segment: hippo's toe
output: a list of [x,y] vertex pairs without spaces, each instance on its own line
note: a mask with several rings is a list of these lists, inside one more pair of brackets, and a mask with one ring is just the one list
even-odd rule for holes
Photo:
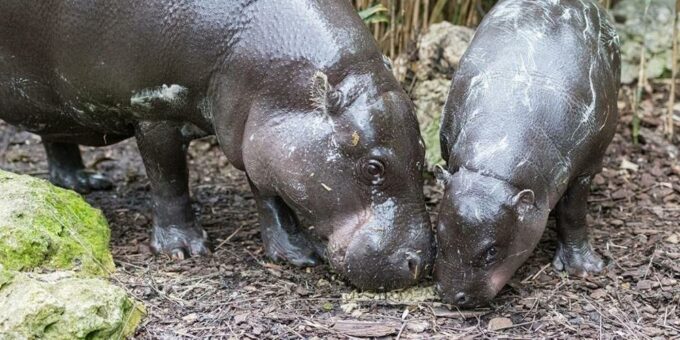
[[311,242],[301,235],[278,235],[269,242],[265,242],[265,247],[266,253],[271,260],[278,261],[287,262],[299,267],[308,267],[315,266],[321,263],[321,259],[316,254],[315,249],[312,245]]
[[168,255],[175,260],[183,260],[187,255],[194,257],[210,255],[207,239],[207,234],[202,228],[195,226],[186,226],[173,225],[164,227],[154,226],[151,238],[151,248],[154,253]]
[[101,174],[97,173],[88,172],[84,170],[77,171],[77,176],[81,185],[92,191],[104,190],[108,190],[112,188],[113,184],[111,180]]
[[591,274],[601,272],[605,267],[605,262],[597,252],[593,250],[589,243],[585,243],[584,245],[574,247],[559,245],[553,261],[553,265],[557,271],[565,271],[570,275],[581,277],[586,277]]

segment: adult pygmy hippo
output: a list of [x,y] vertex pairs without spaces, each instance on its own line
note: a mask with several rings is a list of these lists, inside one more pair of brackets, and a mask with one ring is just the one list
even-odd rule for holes
[[[415,282],[433,258],[432,235],[423,199],[421,174],[424,152],[411,102],[391,73],[370,34],[347,0],[117,1],[34,1],[12,0],[0,2],[0,119],[42,136],[47,154],[52,182],[83,191],[109,186],[105,179],[85,172],[77,145],[105,146],[135,136],[150,180],[154,205],[153,250],[178,257],[207,253],[205,232],[195,223],[191,208],[187,176],[186,149],[190,139],[214,133],[231,164],[247,173],[257,203],[266,254],[299,265],[316,265],[320,255],[327,255],[333,267],[361,289],[398,288]],[[317,243],[327,241],[326,251]],[[303,230],[300,220],[310,223]]]
[[446,186],[438,223],[438,251],[435,263],[435,277],[439,291],[445,301],[464,307],[479,305],[492,299],[535,248],[546,226],[550,211],[554,208],[557,221],[558,246],[553,265],[578,277],[603,270],[603,261],[589,244],[586,224],[587,196],[592,177],[601,170],[603,155],[615,132],[620,69],[618,38],[604,10],[594,0],[505,0],[497,4],[482,21],[456,72],[444,113],[441,135],[443,156],[448,162],[448,171],[443,169],[440,174]]

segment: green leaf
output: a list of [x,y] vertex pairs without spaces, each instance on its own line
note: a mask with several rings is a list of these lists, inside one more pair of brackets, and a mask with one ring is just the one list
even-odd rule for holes
[[359,15],[365,23],[389,22],[389,18],[384,13],[390,10],[380,3],[376,5],[372,6],[358,12]]
[[363,20],[367,24],[378,23],[385,22],[383,23],[388,23],[390,22],[389,18],[385,15],[380,14],[374,15],[366,19]]

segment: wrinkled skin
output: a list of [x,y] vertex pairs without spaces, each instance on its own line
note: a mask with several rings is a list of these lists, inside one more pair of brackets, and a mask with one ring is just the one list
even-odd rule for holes
[[555,1],[506,0],[497,4],[481,23],[455,75],[444,113],[441,135],[443,157],[448,163],[448,169],[440,169],[438,176],[446,185],[437,228],[438,251],[435,263],[435,278],[437,287],[444,301],[463,307],[473,307],[487,303],[495,296],[535,248],[545,228],[549,214],[553,209],[557,220],[558,248],[554,261],[555,268],[577,276],[586,276],[603,270],[604,262],[589,244],[586,225],[587,197],[591,179],[601,168],[602,157],[615,132],[620,69],[618,39],[603,9],[594,1],[563,0]]
[[155,251],[178,257],[208,254],[206,235],[192,215],[187,177],[186,148],[192,139],[214,133],[232,165],[245,171],[255,195],[266,253],[273,259],[287,261],[300,266],[315,265],[326,256],[334,268],[361,289],[392,289],[414,284],[433,262],[433,239],[423,199],[421,171],[424,151],[412,105],[393,76],[364,24],[347,0],[235,1],[48,1],[37,3],[16,0],[0,2],[0,119],[42,136],[48,156],[52,182],[82,192],[109,188],[112,184],[101,175],[85,172],[77,145],[105,146],[135,136],[151,183],[154,217],[151,245]]

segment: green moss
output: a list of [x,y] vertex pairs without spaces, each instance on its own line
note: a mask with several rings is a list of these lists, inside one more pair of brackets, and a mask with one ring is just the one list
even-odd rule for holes
[[0,289],[0,334],[6,335],[10,338],[25,339],[122,339],[133,334],[146,312],[142,305],[129,297],[123,289],[114,286],[105,280],[94,278],[78,278],[74,272],[59,272],[48,274],[33,274],[15,273],[13,281]]
[[445,160],[442,160],[441,152],[440,139],[440,119],[436,119],[428,123],[422,130],[422,134],[426,148],[426,163],[432,166],[439,164],[443,164]]
[[451,81],[447,79],[438,78],[436,79],[423,81],[417,84],[413,92],[414,102],[422,136],[426,147],[426,160],[429,169],[435,165],[444,163],[441,157],[440,136],[439,136],[441,116],[442,109],[448,96]]
[[5,285],[10,283],[14,277],[13,273],[4,269],[2,265],[0,265],[0,289],[2,289]]
[[27,176],[17,175],[0,170],[0,263],[8,270],[28,271],[39,267],[49,269],[74,269],[85,275],[106,275],[115,269],[109,249],[110,231],[102,212],[93,208],[74,192],[55,187],[46,181]]

